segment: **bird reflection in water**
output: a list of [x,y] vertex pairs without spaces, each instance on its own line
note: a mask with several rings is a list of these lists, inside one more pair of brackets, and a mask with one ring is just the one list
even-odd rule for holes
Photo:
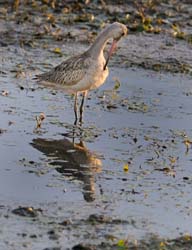
[[32,141],[31,145],[38,150],[46,155],[49,159],[51,165],[55,165],[58,172],[66,176],[72,177],[82,182],[83,184],[83,194],[84,198],[87,202],[91,202],[95,200],[95,185],[94,174],[102,171],[101,170],[102,163],[96,154],[91,152],[86,148],[85,144],[81,141],[77,143],[72,142],[66,138],[58,140],[49,140],[41,138],[37,138]]

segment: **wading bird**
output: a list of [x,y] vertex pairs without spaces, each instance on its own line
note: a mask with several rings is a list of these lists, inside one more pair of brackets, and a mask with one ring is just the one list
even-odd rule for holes
[[[83,108],[86,95],[87,95],[88,91],[97,88],[102,85],[105,81],[109,73],[107,65],[112,54],[115,49],[116,49],[117,43],[121,38],[127,34],[127,30],[126,26],[118,22],[114,22],[106,27],[98,36],[95,41],[87,51],[79,55],[70,58],[63,62],[59,65],[50,70],[50,71],[36,76],[37,81],[45,86],[56,88],[61,88],[69,93],[73,93],[75,96],[74,108],[75,116],[75,120],[74,124],[76,125],[78,120],[78,94],[82,92],[82,98],[79,110],[79,119],[80,125],[82,122]],[[109,50],[107,58],[104,57],[104,49],[109,39],[113,38],[113,41],[110,50]]]

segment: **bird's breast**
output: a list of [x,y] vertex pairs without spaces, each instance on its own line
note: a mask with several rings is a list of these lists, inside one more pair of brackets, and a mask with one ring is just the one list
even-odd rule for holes
[[107,67],[104,71],[103,67],[101,67],[93,73],[91,77],[91,81],[90,79],[91,84],[90,89],[94,89],[99,87],[103,84],[104,84],[105,81],[109,73],[108,69]]
[[103,55],[103,54],[95,61],[94,61],[90,68],[91,69],[87,71],[87,75],[88,79],[87,79],[90,85],[90,89],[94,89],[97,88],[102,85],[105,81],[109,73],[107,66],[104,71],[105,59]]
[[105,81],[109,73],[107,66],[105,70],[104,69],[104,60],[97,60],[95,61],[91,61],[90,65],[87,67],[86,72],[83,78],[83,79],[73,86],[71,86],[71,90],[72,88],[74,92],[79,91],[83,91],[88,90],[95,89],[102,85]]

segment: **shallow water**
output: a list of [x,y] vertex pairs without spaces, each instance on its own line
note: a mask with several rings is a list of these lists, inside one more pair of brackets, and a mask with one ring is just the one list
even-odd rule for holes
[[[7,131],[2,131],[0,149],[1,166],[0,173],[0,200],[3,205],[12,207],[22,205],[41,207],[49,215],[55,218],[72,218],[79,226],[67,237],[62,237],[58,240],[70,246],[75,241],[85,240],[88,230],[90,235],[97,235],[91,240],[96,242],[106,234],[113,234],[119,238],[125,238],[131,235],[137,239],[150,233],[165,237],[176,237],[187,232],[192,233],[191,220],[191,187],[192,181],[191,158],[191,148],[187,149],[184,141],[192,137],[191,124],[192,120],[191,101],[191,80],[185,76],[179,75],[174,76],[139,70],[112,68],[107,82],[100,89],[90,93],[86,104],[83,127],[74,127],[73,99],[61,92],[38,88],[31,80],[19,80],[5,74],[0,76],[1,90],[8,90],[9,94],[0,98],[1,123],[0,127]],[[114,224],[105,226],[100,225],[99,229],[87,225],[81,221],[93,213],[106,215],[126,222],[119,225]],[[47,116],[40,129],[36,130],[36,123],[35,118],[42,112]],[[113,90],[117,78],[121,85],[117,90]],[[129,170],[124,172],[124,166],[129,163]],[[24,90],[19,89],[18,83],[24,86]],[[22,227],[26,222],[21,221],[18,227]],[[30,86],[34,86],[36,91],[31,91]],[[41,242],[36,243],[36,247],[41,246]],[[38,228],[34,223],[33,229]]]

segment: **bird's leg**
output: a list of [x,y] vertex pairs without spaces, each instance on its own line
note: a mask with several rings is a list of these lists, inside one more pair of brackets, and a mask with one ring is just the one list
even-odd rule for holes
[[83,95],[80,107],[80,118],[79,119],[80,125],[82,125],[83,115],[84,105],[85,99],[87,95],[88,91],[84,91],[83,94]]
[[74,125],[77,125],[78,116],[77,113],[78,106],[77,99],[78,95],[76,92],[75,95],[74,108],[75,118]]

